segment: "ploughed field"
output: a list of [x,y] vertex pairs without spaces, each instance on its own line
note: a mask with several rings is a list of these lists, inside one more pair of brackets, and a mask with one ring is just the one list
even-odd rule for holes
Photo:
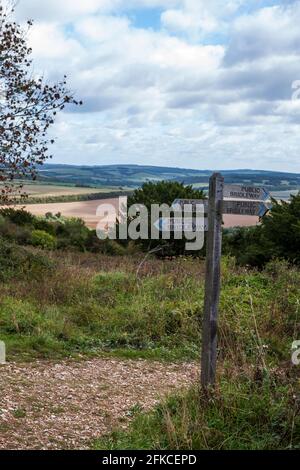
[[[110,204],[117,209],[119,204],[117,197],[112,199],[98,200],[63,203],[57,202],[57,203],[26,205],[25,209],[34,215],[43,216],[47,213],[50,212],[54,214],[59,213],[66,217],[72,217],[81,218],[90,229],[95,229],[100,221],[100,217],[96,215],[98,207],[102,204]],[[234,215],[224,215],[224,224],[225,228],[240,226],[256,226],[259,222],[259,217]],[[112,209],[109,219],[113,221],[114,213]]]
[[[89,228],[94,229],[96,228],[101,218],[97,214],[97,209],[99,205],[104,203],[113,205],[117,210],[118,206],[118,199],[114,198],[114,199],[101,200],[83,201],[64,203],[56,202],[58,203],[36,204],[30,204],[25,206],[25,209],[34,215],[39,216],[43,216],[50,212],[54,214],[61,213],[65,217],[70,217],[79,218],[83,220]],[[113,220],[113,211],[111,211],[111,220]]]

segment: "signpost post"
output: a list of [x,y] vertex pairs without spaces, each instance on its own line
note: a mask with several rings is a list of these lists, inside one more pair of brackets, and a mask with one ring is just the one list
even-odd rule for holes
[[205,294],[203,323],[201,367],[201,384],[204,389],[214,385],[216,376],[217,346],[217,331],[218,311],[221,283],[221,258],[222,236],[222,205],[224,189],[224,178],[219,174],[215,174],[210,178],[209,197],[209,208],[208,221],[209,227],[207,241],[206,268]]
[[215,172],[210,179],[209,200],[197,200],[179,199],[175,200],[172,207],[177,210],[193,214],[199,212],[200,204],[208,216],[203,218],[201,224],[192,218],[174,218],[158,219],[157,228],[162,231],[208,231],[207,243],[205,293],[203,325],[201,367],[201,384],[204,390],[207,390],[215,385],[216,377],[218,316],[221,282],[222,220],[222,214],[243,215],[264,217],[272,205],[265,203],[271,197],[266,189],[253,186],[224,185],[224,177],[220,174]]

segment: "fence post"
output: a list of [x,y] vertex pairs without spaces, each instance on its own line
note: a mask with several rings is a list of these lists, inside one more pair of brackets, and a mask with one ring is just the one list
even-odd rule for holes
[[205,296],[203,326],[202,343],[202,347],[201,384],[204,389],[215,385],[216,377],[217,347],[217,331],[218,313],[221,284],[221,262],[222,240],[222,206],[224,187],[224,179],[221,174],[216,173],[210,178],[209,199],[209,209],[208,218],[209,228],[207,236],[206,273],[205,288]]

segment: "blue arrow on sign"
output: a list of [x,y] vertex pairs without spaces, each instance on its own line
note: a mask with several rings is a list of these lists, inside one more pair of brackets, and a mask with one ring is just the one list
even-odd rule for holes
[[260,205],[259,210],[259,214],[258,212],[259,217],[264,217],[268,211],[272,208],[272,205],[271,204],[267,205],[263,202]]
[[270,197],[270,193],[264,188],[262,188],[262,193],[263,201],[265,201],[269,199]]

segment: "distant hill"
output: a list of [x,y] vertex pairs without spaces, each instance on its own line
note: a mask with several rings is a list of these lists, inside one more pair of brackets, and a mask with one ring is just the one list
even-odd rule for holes
[[[84,187],[100,188],[111,187],[118,189],[123,188],[133,189],[140,186],[145,182],[149,181],[170,180],[178,181],[182,182],[206,189],[208,185],[208,180],[213,171],[207,170],[197,170],[166,167],[162,167],[134,165],[81,166],[67,165],[45,164],[39,172],[39,181],[47,183],[66,184]],[[300,174],[280,172],[242,169],[240,170],[226,170],[222,171],[227,183],[243,183],[255,185],[263,185],[272,191],[287,191],[300,189]]]

